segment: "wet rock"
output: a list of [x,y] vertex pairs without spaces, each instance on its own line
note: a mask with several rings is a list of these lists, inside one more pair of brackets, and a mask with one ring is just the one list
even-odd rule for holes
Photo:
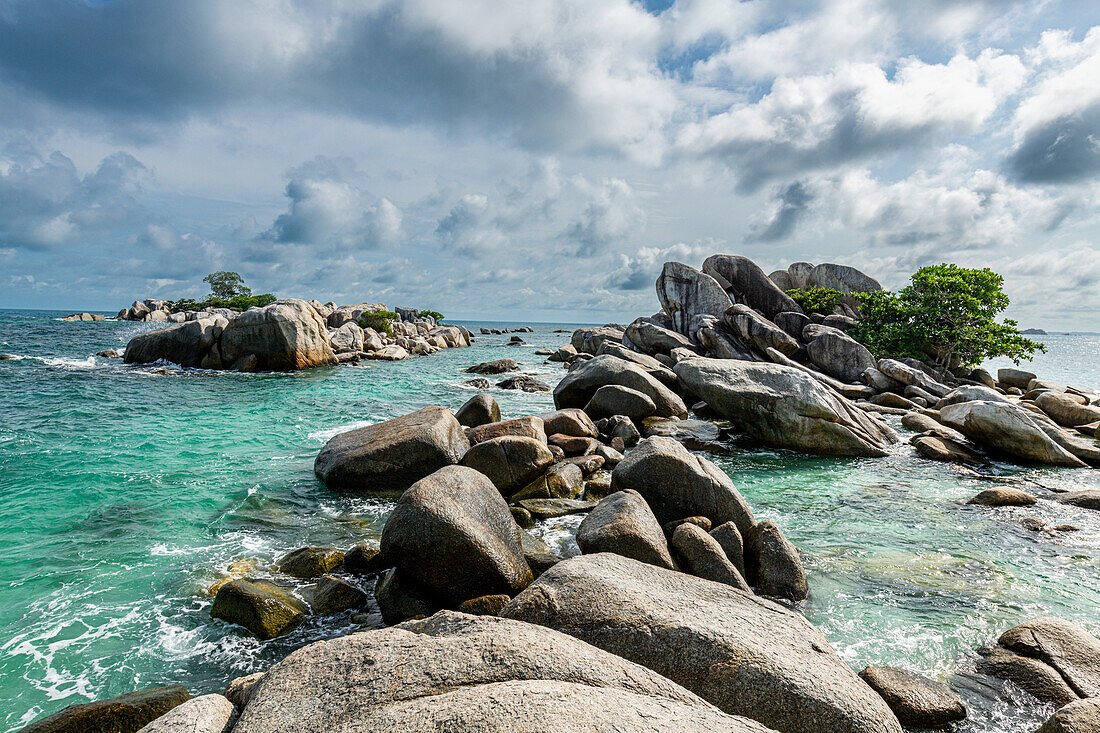
[[468,438],[471,446],[484,441],[506,436],[512,436],[532,438],[544,444],[546,443],[546,433],[543,421],[537,417],[522,417],[483,425],[469,431]]
[[520,549],[519,530],[505,501],[495,486],[481,473],[465,466],[448,466],[417,482],[401,496],[386,523],[381,536],[381,552],[393,559],[401,575],[427,588],[447,603],[458,604],[472,597],[499,593],[514,594],[530,583],[532,576]]
[[754,526],[752,511],[724,471],[707,459],[693,454],[676,441],[665,437],[651,437],[641,442],[612,472],[612,487],[613,491],[636,490],[651,508],[660,523],[664,523],[696,515],[706,516],[716,525],[732,520],[743,533]]
[[551,387],[532,375],[517,375],[498,382],[496,386],[502,389],[517,390],[530,393],[550,391]]
[[542,539],[526,531],[521,531],[520,536],[524,557],[531,568],[535,579],[547,569],[551,567],[561,560]]
[[582,522],[577,530],[576,539],[581,551],[587,554],[611,552],[643,562],[671,569],[675,568],[662,528],[646,502],[638,492],[629,490],[612,493],[600,500]]
[[384,622],[390,626],[412,618],[430,616],[441,608],[440,603],[432,597],[429,590],[402,576],[396,568],[392,568],[377,578],[374,591],[375,597]]
[[772,281],[765,272],[750,259],[740,256],[719,254],[708,257],[703,264],[702,271],[710,275],[725,286],[727,291],[736,302],[745,304],[769,318],[780,312],[802,312],[798,304]]
[[997,639],[1002,646],[1016,653],[1044,662],[1057,672],[1079,697],[1100,697],[1100,641],[1078,624],[1054,617],[1041,617],[1024,623],[1007,630]]
[[554,566],[503,609],[502,616],[559,629],[621,657],[640,663],[689,689],[728,713],[746,716],[784,733],[900,733],[901,729],[885,702],[849,668],[823,637],[799,614],[740,590],[609,553],[573,557]]
[[592,438],[578,437],[562,435],[550,435],[547,440],[548,444],[558,446],[568,456],[583,456],[593,454],[599,442]]
[[455,416],[459,423],[463,426],[472,428],[487,424],[501,421],[501,414],[499,406],[494,398],[487,394],[481,393],[471,398],[456,411]]
[[486,379],[481,377],[463,381],[462,384],[476,389],[488,389],[492,384]]
[[304,621],[306,613],[305,605],[292,596],[289,592],[281,592],[274,587],[243,579],[229,581],[217,591],[211,612],[211,617],[244,627],[260,639],[270,639],[290,632]]
[[896,440],[893,431],[801,370],[780,365],[694,358],[677,363],[675,370],[683,385],[710,405],[717,413],[730,420],[754,437],[770,445],[820,454],[877,457],[886,455],[885,447]]
[[570,343],[557,350],[548,357],[548,361],[555,362],[567,362],[575,358],[578,352]]
[[[206,318],[178,324],[136,335],[128,342],[124,354],[125,363],[151,363],[162,359],[186,367],[196,367],[201,365],[204,358],[216,344],[228,322],[224,319]],[[222,367],[220,362],[214,368]]]
[[173,685],[132,692],[110,699],[72,705],[56,713],[39,719],[22,729],[19,733],[101,733],[109,731],[113,733],[132,733],[191,699],[186,689],[178,685]]
[[547,435],[559,434],[577,437],[588,437],[595,438],[599,433],[596,425],[586,412],[577,408],[569,408],[547,413],[538,416],[543,422],[545,431]]
[[278,563],[279,571],[297,578],[306,579],[317,577],[329,572],[340,564],[344,559],[344,553],[335,547],[306,547],[297,549],[281,558]]
[[235,733],[331,733],[335,731],[428,733],[442,731],[561,731],[645,730],[657,733],[768,733],[761,725],[720,713],[683,688],[645,668],[550,629],[491,616],[474,616],[446,611],[424,620],[407,622],[398,627],[364,632],[304,646],[273,666],[234,727]]
[[976,667],[979,672],[1001,679],[1011,681],[1041,701],[1064,705],[1079,698],[1056,671],[1047,664],[1015,653],[1001,646],[978,648],[980,658]]
[[469,448],[469,443],[458,421],[451,412],[441,407],[431,406],[401,417],[336,435],[320,451],[315,462],[315,474],[331,489],[365,493],[390,493],[402,491],[416,481],[444,466],[457,463]]
[[314,613],[321,615],[332,615],[351,609],[362,607],[368,600],[368,595],[358,588],[344,580],[329,575],[321,578],[315,586],[311,606]]
[[1089,489],[1080,491],[1063,493],[1054,498],[1060,503],[1076,506],[1082,508],[1100,511],[1100,490]]
[[1030,531],[1037,532],[1042,530],[1046,525],[1045,520],[1034,516],[1021,518],[1020,522],[1021,526]]
[[787,539],[774,521],[769,520],[758,523],[750,533],[749,552],[746,562],[758,592],[764,595],[782,598],[795,602],[802,601],[808,597],[808,585],[804,569],[797,548]]
[[140,729],[139,733],[229,733],[236,716],[234,705],[226,698],[218,694],[209,694],[188,700]]
[[461,465],[474,469],[487,476],[501,493],[508,496],[529,483],[542,473],[555,459],[546,445],[533,438],[506,435],[477,443],[470,448],[461,460]]
[[730,561],[721,545],[702,528],[692,523],[685,522],[678,525],[672,533],[671,546],[680,562],[682,568],[694,576],[731,586],[747,592],[751,590],[742,575]]
[[716,452],[727,450],[720,442],[720,431],[714,423],[704,420],[692,419],[676,420],[660,418],[650,418],[642,421],[642,434],[646,437],[658,436],[671,438],[681,443],[690,450],[708,450]]
[[980,446],[1015,459],[1054,465],[1079,467],[1086,465],[1071,453],[1053,441],[1039,425],[1022,410],[1012,405],[998,402],[978,401],[949,405],[940,410],[940,418],[943,423],[961,432]]
[[682,399],[636,364],[608,355],[602,355],[587,361],[571,371],[562,379],[554,390],[555,405],[559,408],[574,407],[583,408],[588,404],[597,390],[606,385],[615,384],[641,392],[652,400],[656,409],[655,415],[670,417],[687,417],[687,409]]
[[595,418],[599,418],[616,415],[623,415],[635,420],[639,420],[652,415],[656,412],[656,407],[652,399],[642,392],[619,385],[606,385],[596,390],[592,398],[585,407],[584,411]]
[[378,548],[363,543],[352,548],[345,554],[343,567],[346,572],[359,575],[378,573],[392,566],[387,561]]
[[690,332],[690,327],[693,317],[702,314],[720,316],[733,304],[723,288],[714,278],[687,265],[679,262],[666,262],[656,282],[657,294],[664,312],[672,319],[673,327],[677,332],[686,335]]
[[1095,733],[1100,730],[1100,699],[1092,698],[1069,703],[1061,708],[1038,729],[1035,733]]
[[557,462],[576,465],[586,477],[604,466],[605,460],[602,456],[594,454],[583,456],[575,456],[561,459]]
[[488,374],[488,375],[519,371],[521,367],[514,359],[505,358],[473,365],[464,370],[466,373],[483,374]]
[[1036,497],[1023,491],[1009,487],[998,487],[984,490],[969,500],[966,504],[995,507],[1004,506],[1030,506],[1036,503]]
[[529,511],[517,506],[511,506],[510,511],[515,521],[521,528],[528,529],[534,527],[535,523],[533,517]]
[[967,710],[963,701],[944,684],[915,673],[900,669],[882,666],[869,667],[860,672],[860,677],[879,693],[904,726],[918,728],[944,728],[955,722],[966,718]]

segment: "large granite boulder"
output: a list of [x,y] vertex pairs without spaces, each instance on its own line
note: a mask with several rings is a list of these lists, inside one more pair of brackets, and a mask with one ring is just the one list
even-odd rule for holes
[[601,344],[606,341],[622,343],[624,332],[620,327],[604,326],[578,329],[571,335],[571,344],[578,353],[596,354]]
[[882,666],[868,666],[859,674],[874,690],[880,694],[904,726],[916,728],[944,728],[955,722],[966,718],[967,710],[963,701],[945,684],[906,670]]
[[708,327],[700,328],[696,334],[701,344],[705,347],[708,356],[721,359],[732,359],[752,361],[756,359],[751,350],[730,327],[723,322],[719,321]]
[[688,337],[660,325],[649,318],[644,317],[637,319],[627,326],[625,336],[633,345],[647,354],[667,354],[676,348],[685,347],[693,350],[694,346]]
[[1068,427],[1074,427],[1100,421],[1100,407],[1085,404],[1081,404],[1068,395],[1052,391],[1048,391],[1038,395],[1035,401],[1039,408],[1060,425]]
[[896,440],[893,431],[874,417],[854,406],[850,402],[803,371],[782,365],[740,361],[694,358],[678,362],[674,369],[684,387],[702,399],[718,414],[732,421],[758,440],[770,445],[826,455],[881,457],[887,454],[885,448]]
[[381,538],[381,550],[384,556],[393,559],[400,574],[428,588],[444,602],[456,605],[471,598],[498,593],[513,595],[532,581],[531,571],[523,557],[518,526],[500,492],[483,474],[464,466],[447,466],[420,480],[401,496],[386,523]]
[[915,385],[937,397],[943,397],[951,390],[921,369],[894,359],[881,359],[877,365],[877,370],[890,379],[905,385]]
[[653,670],[695,692],[727,713],[746,716],[784,733],[901,733],[900,725],[883,700],[852,671],[818,631],[799,614],[735,588],[609,553],[578,556],[556,564],[504,608],[500,615],[557,629]]
[[598,436],[598,431],[595,422],[580,408],[568,408],[538,415],[543,423],[545,435],[563,435],[577,437],[589,437],[593,438]]
[[861,344],[837,329],[819,327],[816,331],[813,325],[805,327],[806,336],[812,335],[813,339],[807,339],[806,352],[812,363],[827,374],[846,383],[856,383],[865,369],[876,367],[876,361],[870,351]]
[[1007,403],[988,401],[973,401],[949,405],[940,410],[940,421],[946,425],[961,432],[979,446],[1016,460],[1054,465],[1080,467],[1086,464],[1063,447],[1057,444],[1025,410]]
[[468,450],[461,460],[461,464],[474,469],[485,475],[503,495],[509,496],[535,479],[555,460],[547,445],[534,438],[517,436],[503,436],[477,443]]
[[470,430],[467,436],[471,445],[503,436],[515,436],[532,438],[545,444],[547,436],[544,423],[540,416],[528,416],[492,423],[487,423]]
[[741,339],[755,345],[763,353],[769,348],[773,348],[785,355],[790,356],[798,352],[800,348],[799,343],[781,328],[745,305],[739,304],[731,306],[723,315],[723,322]]
[[396,627],[355,634],[304,646],[277,663],[260,680],[234,728],[234,733],[411,733],[517,731],[536,733],[575,733],[611,730],[644,730],[659,733],[768,733],[768,729],[758,723],[722,713],[695,695],[650,670],[551,629],[491,616],[475,616],[445,611],[423,620],[410,621]]
[[1100,698],[1091,698],[1070,703],[1057,710],[1035,733],[1095,733],[1100,730]]
[[706,516],[714,527],[732,520],[743,535],[755,525],[751,508],[737,490],[726,473],[706,458],[693,454],[677,441],[669,437],[654,436],[641,441],[612,472],[612,491],[634,490],[641,495],[661,524],[694,516]]
[[39,719],[22,729],[19,733],[101,733],[107,731],[122,733],[134,733],[149,723],[189,700],[190,696],[184,686],[172,685],[133,692],[109,699],[71,705],[56,713]]
[[219,694],[209,694],[188,700],[140,729],[137,733],[229,733],[236,716],[234,705],[225,697]]
[[198,367],[203,363],[203,359],[217,342],[228,321],[220,318],[204,318],[199,320],[181,323],[143,333],[133,337],[128,343],[124,355],[124,362],[129,363],[148,363],[163,360],[186,367]]
[[649,374],[639,365],[608,355],[601,355],[582,363],[567,374],[554,389],[554,405],[559,408],[585,408],[597,390],[608,384],[617,384],[640,392],[652,400],[656,409],[655,416],[687,418],[687,407],[678,395]]
[[1100,697],[1100,640],[1076,623],[1053,617],[1041,617],[1008,629],[997,639],[1002,646],[1024,656],[1043,662],[1056,670],[1077,695],[1084,698]]
[[496,401],[491,395],[484,393],[479,393],[465,402],[455,413],[456,418],[462,426],[474,428],[486,424],[501,421],[501,411]]
[[219,348],[223,368],[230,368],[241,359],[254,356],[256,360],[256,369],[260,371],[289,371],[335,364],[337,359],[329,343],[326,324],[308,302],[298,299],[285,299],[260,308],[251,308],[230,321],[220,335]]
[[776,314],[784,311],[801,312],[801,307],[766,275],[763,270],[750,259],[740,256],[719,254],[711,256],[704,261],[702,271],[716,279],[727,291],[737,303],[745,304],[770,319]]
[[316,475],[331,489],[365,493],[393,493],[402,491],[419,479],[444,466],[457,463],[469,448],[469,442],[455,416],[443,407],[430,406],[401,417],[336,435],[328,441],[318,454],[314,467]]
[[720,317],[733,304],[723,288],[714,278],[687,265],[679,262],[666,262],[656,282],[657,295],[664,311],[672,320],[674,329],[681,334],[689,335],[692,319],[698,315],[706,314]]
[[624,360],[638,364],[652,376],[662,383],[671,388],[676,388],[676,378],[672,370],[653,357],[628,348],[621,344],[605,340],[600,346],[596,355],[608,354]]
[[581,522],[576,534],[577,543],[583,553],[589,554],[609,552],[670,569],[675,568],[662,527],[643,497],[634,490],[622,490],[611,494],[602,499]]
[[349,322],[329,333],[329,341],[334,353],[357,353],[364,350],[364,331],[357,323]]
[[598,388],[584,410],[588,414],[596,419],[618,415],[622,415],[638,421],[651,416],[656,412],[656,407],[652,399],[644,393],[616,384],[611,384]]

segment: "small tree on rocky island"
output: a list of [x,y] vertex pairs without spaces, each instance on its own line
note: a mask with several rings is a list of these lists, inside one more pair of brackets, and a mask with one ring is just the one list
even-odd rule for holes
[[916,357],[923,360],[931,357],[939,367],[977,364],[986,359],[1004,355],[1017,363],[1038,351],[1045,352],[1045,345],[1024,338],[1013,319],[999,322],[995,319],[1009,304],[1009,297],[1002,291],[1003,277],[987,268],[970,270],[949,263],[922,268],[912,275],[910,284],[896,293],[885,291],[854,294],[860,303],[861,321],[851,334],[880,358]]
[[237,272],[219,271],[206,276],[202,281],[209,284],[211,288],[211,299],[231,300],[238,297],[246,297],[251,296],[251,289],[244,285],[243,279]]

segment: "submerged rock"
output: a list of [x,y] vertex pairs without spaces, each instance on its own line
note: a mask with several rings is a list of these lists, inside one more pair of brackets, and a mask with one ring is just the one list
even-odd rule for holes
[[314,468],[316,474],[328,488],[363,493],[402,491],[416,481],[444,466],[457,463],[469,448],[469,443],[458,421],[450,411],[438,406],[431,406],[398,418],[339,434],[330,439],[318,454]]
[[1041,617],[1016,626],[1004,632],[998,640],[1001,645],[1015,652],[1041,661],[1054,668],[1079,697],[1100,697],[1100,641],[1077,623],[1053,617]]
[[444,611],[427,619],[310,644],[290,654],[268,671],[234,728],[234,733],[332,733],[336,731],[425,733],[443,731],[554,731],[560,733],[605,730],[645,730],[660,733],[768,733],[763,725],[721,713],[678,685],[645,668],[551,629],[491,616],[474,616]]
[[431,590],[445,602],[457,604],[474,597],[498,593],[513,594],[526,587],[533,579],[520,547],[519,529],[499,491],[483,474],[464,466],[447,466],[418,481],[401,496],[386,522],[381,539],[381,550],[385,556],[392,558],[401,574]]
[[944,684],[915,673],[891,667],[869,667],[860,672],[860,677],[879,693],[904,726],[918,728],[944,728],[956,721],[965,719],[968,713],[964,702]]
[[22,729],[19,733],[99,733],[103,731],[117,731],[121,733],[132,733],[191,699],[186,689],[178,685],[172,685],[133,692],[109,699],[72,705],[56,713],[39,719]]
[[344,553],[335,547],[304,547],[291,552],[279,560],[279,571],[297,578],[306,579],[317,577],[329,572],[341,563],[344,559]]
[[504,608],[501,615],[558,629],[631,661],[635,661],[684,686],[728,713],[748,717],[784,733],[900,733],[901,727],[883,700],[848,667],[823,636],[799,614],[740,590],[609,553],[573,557],[554,566]]
[[732,421],[758,440],[774,446],[791,448],[817,454],[880,457],[886,455],[885,448],[896,440],[894,432],[875,418],[859,409],[801,370],[776,364],[696,358],[678,362],[675,370],[682,384],[705,401],[716,412]]
[[1008,487],[999,487],[984,490],[969,500],[966,504],[996,507],[1001,506],[1030,506],[1036,503],[1035,497],[1023,491]]

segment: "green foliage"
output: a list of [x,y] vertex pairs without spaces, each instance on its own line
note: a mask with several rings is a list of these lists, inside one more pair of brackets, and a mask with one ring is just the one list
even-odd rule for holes
[[833,289],[812,286],[805,288],[798,288],[785,291],[806,313],[817,313],[827,315],[832,314],[836,305],[845,294]]
[[444,318],[443,314],[439,313],[438,311],[428,310],[419,311],[419,316],[425,316],[432,317],[436,322],[441,323]]
[[224,299],[211,297],[201,301],[186,298],[169,302],[168,309],[172,312],[201,310],[208,307],[225,308],[242,311],[252,307],[262,307],[274,302],[277,298],[272,294],[260,294],[258,295],[240,295],[230,299]]
[[206,276],[202,281],[209,284],[211,288],[210,298],[231,301],[239,297],[251,295],[251,290],[244,285],[243,279],[237,272],[219,271]]
[[380,333],[392,334],[392,322],[399,318],[397,313],[386,311],[379,311],[372,313],[365,313],[360,316],[359,321],[359,325],[363,328],[371,328]]
[[922,359],[933,357],[939,366],[945,367],[955,362],[971,366],[991,357],[1005,356],[1017,363],[1038,351],[1045,352],[1044,346],[1021,335],[1014,320],[997,321],[996,316],[1009,306],[1009,297],[1002,291],[1003,278],[988,268],[970,270],[949,263],[920,269],[912,276],[910,285],[895,293],[884,291],[854,294],[860,303],[861,321],[851,334],[880,358],[912,357]]

